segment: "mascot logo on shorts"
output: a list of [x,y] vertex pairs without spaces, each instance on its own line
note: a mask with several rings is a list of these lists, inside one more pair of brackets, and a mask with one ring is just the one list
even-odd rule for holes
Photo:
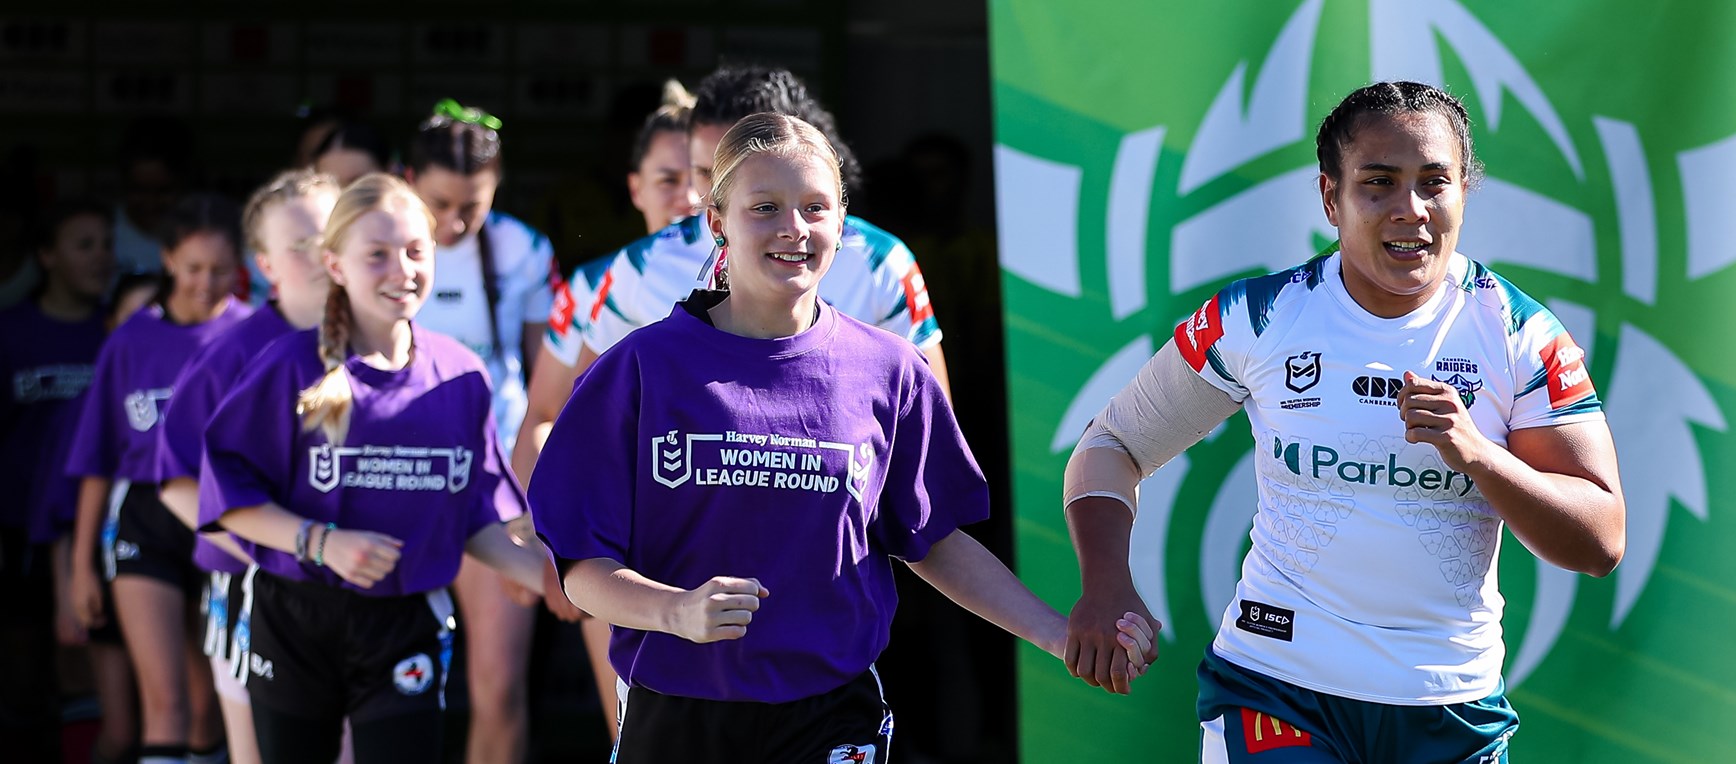
[[398,663],[393,669],[393,680],[398,691],[402,694],[410,696],[418,695],[426,690],[434,676],[432,659],[427,655],[419,653]]
[[843,745],[835,748],[831,751],[827,760],[827,764],[873,764],[877,761],[875,757],[876,748],[872,745],[861,746],[853,745]]

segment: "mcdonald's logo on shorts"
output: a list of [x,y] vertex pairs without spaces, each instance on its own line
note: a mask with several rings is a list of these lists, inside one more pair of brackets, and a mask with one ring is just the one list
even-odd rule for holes
[[1257,754],[1272,750],[1290,747],[1307,747],[1311,745],[1311,734],[1275,717],[1242,707],[1241,714],[1245,746],[1249,754]]

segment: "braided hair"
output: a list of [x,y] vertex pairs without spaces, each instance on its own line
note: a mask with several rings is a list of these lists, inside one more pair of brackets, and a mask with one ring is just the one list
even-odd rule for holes
[[1370,84],[1347,95],[1321,123],[1317,135],[1317,154],[1321,173],[1336,182],[1341,176],[1343,151],[1354,141],[1354,134],[1368,116],[1374,115],[1390,117],[1406,114],[1429,113],[1440,115],[1446,120],[1458,141],[1466,189],[1476,189],[1483,177],[1483,167],[1475,155],[1470,128],[1470,120],[1462,101],[1450,94],[1429,84],[1407,81],[1391,81]]
[[[343,367],[349,355],[350,336],[354,326],[354,316],[347,292],[334,282],[328,295],[324,314],[318,327],[318,352],[326,373],[319,381],[301,392],[297,402],[297,414],[301,417],[304,431],[321,429],[330,444],[340,444],[347,434],[354,393]],[[412,189],[400,179],[380,172],[362,177],[346,187],[336,202],[324,234],[324,249],[329,253],[337,253],[354,224],[369,212],[389,210],[424,215],[431,231],[434,226],[433,216]]]

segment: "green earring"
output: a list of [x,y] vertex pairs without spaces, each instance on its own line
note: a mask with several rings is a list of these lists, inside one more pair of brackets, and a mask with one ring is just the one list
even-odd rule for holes
[[714,240],[717,246],[721,248],[726,246],[726,239],[722,236],[716,236]]

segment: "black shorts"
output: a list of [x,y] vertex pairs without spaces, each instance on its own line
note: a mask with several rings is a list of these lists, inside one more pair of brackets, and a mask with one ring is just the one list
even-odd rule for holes
[[112,559],[109,575],[111,579],[121,575],[141,575],[162,581],[196,597],[208,577],[193,563],[194,533],[159,500],[157,484],[116,481],[117,492],[125,484],[124,497],[116,507],[111,496],[110,518],[114,525],[112,537],[106,525],[104,538]]
[[436,722],[442,710],[454,619],[451,596],[445,589],[402,597],[372,597],[321,584],[294,581],[253,570],[245,577],[242,609],[248,616],[234,627],[235,661],[248,667],[244,679],[252,704],[300,718],[336,720],[346,716],[356,723],[413,713],[428,713]]
[[677,762],[684,764],[759,762],[765,764],[886,764],[893,731],[893,715],[885,702],[877,673],[873,668],[838,689],[820,695],[784,703],[717,701],[664,695],[641,688],[631,688],[621,697],[620,732],[614,761],[618,764]]
[[52,624],[55,609],[51,544],[30,544],[27,532],[20,528],[0,527],[0,627],[17,627]]

